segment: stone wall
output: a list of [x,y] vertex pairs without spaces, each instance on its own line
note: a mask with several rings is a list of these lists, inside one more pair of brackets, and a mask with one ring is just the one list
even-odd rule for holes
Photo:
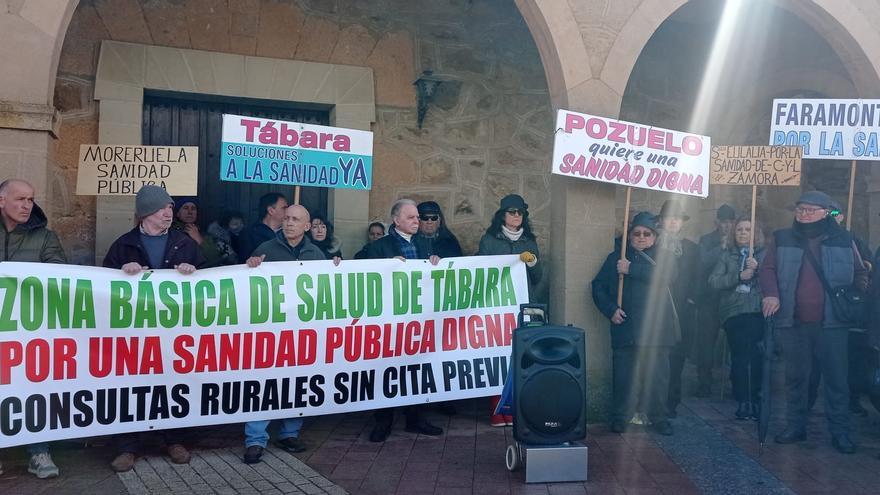
[[[464,0],[385,0],[365,1],[343,0],[94,0],[81,2],[73,17],[62,49],[54,101],[63,116],[59,138],[50,157],[50,208],[54,222],[74,262],[90,264],[94,258],[95,198],[74,195],[79,144],[96,142],[98,115],[93,93],[99,43],[103,39],[269,57],[372,67],[375,75],[377,115],[374,156],[374,188],[370,194],[370,218],[387,221],[387,208],[400,196],[436,200],[443,207],[452,230],[460,237],[466,253],[473,253],[502,196],[514,191],[525,195],[545,253],[549,234],[549,161],[552,144],[552,119],[549,97],[539,56],[526,26],[511,0],[472,1]],[[416,124],[416,96],[412,82],[426,68],[443,80],[421,130]],[[360,246],[346,246],[347,253]]]
[[[770,34],[765,37],[744,36],[743,47],[726,53],[738,62],[730,65],[722,75],[717,94],[702,124],[695,122],[701,84],[716,30],[718,11],[702,4],[684,6],[660,26],[642,52],[628,83],[621,109],[621,119],[710,135],[714,144],[741,144],[766,145],[769,138],[772,99],[776,97],[851,98],[857,94],[844,66],[827,41],[796,16],[780,9],[773,9]],[[822,189],[846,206],[850,163],[837,161],[804,160],[801,187],[758,188],[757,215],[768,230],[791,224],[793,203],[802,190]],[[712,186],[707,200],[678,197],[686,203],[693,219],[685,226],[686,235],[694,239],[713,229],[714,211],[722,203],[732,203],[741,214],[749,214],[752,188],[739,186]],[[854,230],[863,237],[868,235],[868,186],[871,164],[864,163],[860,166],[854,206]],[[662,203],[669,195],[644,191],[633,191],[633,209],[658,212]],[[623,195],[618,193],[618,217],[623,222]]]

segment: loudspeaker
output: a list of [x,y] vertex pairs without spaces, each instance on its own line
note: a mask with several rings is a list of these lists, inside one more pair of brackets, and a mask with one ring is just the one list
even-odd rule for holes
[[579,328],[544,325],[517,328],[513,333],[513,365],[514,439],[525,443],[544,445],[556,444],[583,439],[586,435],[585,331]]

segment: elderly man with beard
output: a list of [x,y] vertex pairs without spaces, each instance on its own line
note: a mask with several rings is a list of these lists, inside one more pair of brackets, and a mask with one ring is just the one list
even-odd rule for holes
[[[204,265],[205,260],[196,242],[187,234],[170,228],[174,217],[173,208],[174,202],[162,186],[146,185],[138,191],[135,200],[135,213],[138,225],[117,239],[111,246],[103,262],[103,267],[121,269],[126,275],[138,275],[142,270],[157,269],[174,269],[185,275],[191,274]],[[115,437],[118,454],[110,465],[115,472],[123,472],[131,470],[138,454],[142,449],[141,433],[127,433]],[[183,464],[190,462],[190,453],[182,444],[182,429],[170,429],[157,432],[164,438],[168,454],[174,463]]]
[[765,318],[773,315],[777,338],[780,343],[785,364],[787,428],[774,438],[777,443],[788,444],[806,440],[808,385],[813,358],[817,358],[822,371],[825,391],[826,413],[834,447],[841,453],[852,454],[857,449],[849,437],[850,423],[848,382],[848,322],[839,320],[833,309],[832,297],[824,288],[823,277],[829,287],[855,286],[864,289],[867,285],[867,272],[851,234],[837,224],[831,215],[833,205],[830,197],[821,191],[810,191],[802,194],[796,204],[794,221],[792,227],[776,231],[767,246],[765,259],[759,270],[759,280],[763,296],[762,307]]
[[[390,212],[391,224],[387,235],[369,244],[367,248],[367,259],[395,258],[404,261],[408,260],[429,259],[432,265],[436,265],[440,258],[431,251],[431,247],[425,238],[417,235],[419,228],[419,216],[416,203],[410,199],[400,199],[394,203]],[[424,417],[422,406],[410,406],[403,408],[406,419],[405,431],[437,437],[443,433],[443,429],[429,423]],[[384,442],[391,433],[394,415],[394,407],[375,411],[376,423],[368,438],[372,442]]]
[[674,283],[670,286],[674,305],[681,328],[681,341],[673,347],[670,353],[670,373],[668,397],[668,412],[670,417],[677,417],[676,409],[681,400],[682,392],[681,378],[686,357],[691,350],[695,330],[696,304],[702,284],[696,283],[700,275],[700,249],[697,244],[683,237],[681,231],[684,224],[690,218],[685,212],[680,202],[668,200],[662,205],[658,221],[658,246],[672,253],[675,257],[678,272]]

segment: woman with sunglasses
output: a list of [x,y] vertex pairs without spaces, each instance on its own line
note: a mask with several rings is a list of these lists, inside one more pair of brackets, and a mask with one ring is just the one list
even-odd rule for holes
[[719,315],[726,334],[731,356],[730,378],[732,383],[734,397],[739,404],[734,416],[739,420],[759,419],[759,396],[762,377],[763,357],[757,346],[763,337],[764,321],[762,313],[762,293],[758,284],[757,269],[764,256],[764,237],[761,229],[754,226],[754,253],[749,253],[750,238],[753,226],[749,217],[737,219],[727,241],[728,249],[723,252],[708,279],[710,287],[720,291]]
[[[673,429],[667,418],[666,404],[670,369],[669,364],[669,352],[681,336],[676,334],[677,322],[669,288],[676,275],[674,254],[654,244],[657,238],[656,217],[648,212],[640,212],[633,218],[628,234],[625,260],[620,259],[619,247],[610,253],[592,283],[592,297],[597,309],[610,320],[612,347],[612,412],[610,430],[616,433],[624,432],[637,407],[643,408],[655,431],[664,435],[673,435]],[[622,306],[617,304],[619,274],[624,275]]]
[[[534,294],[534,287],[540,281],[542,274],[542,266],[538,261],[539,253],[536,238],[531,230],[528,217],[528,206],[522,197],[516,194],[510,194],[501,199],[500,207],[496,212],[487,231],[481,238],[477,255],[501,255],[518,254],[527,266],[530,293]],[[513,417],[494,413],[501,396],[497,396],[491,398],[491,412],[490,425],[495,426],[513,425]]]

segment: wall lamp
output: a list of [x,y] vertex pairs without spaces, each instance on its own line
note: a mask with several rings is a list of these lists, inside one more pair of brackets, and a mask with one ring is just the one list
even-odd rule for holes
[[442,80],[432,76],[433,70],[425,70],[413,84],[416,86],[417,104],[418,114],[417,118],[418,128],[421,129],[428,107],[432,100],[435,92]]

